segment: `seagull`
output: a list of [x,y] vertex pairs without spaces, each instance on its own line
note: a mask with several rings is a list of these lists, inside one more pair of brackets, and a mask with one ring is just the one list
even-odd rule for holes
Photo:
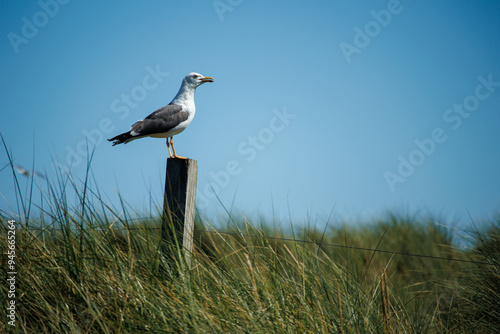
[[14,167],[18,173],[25,176],[29,178],[32,174],[33,174],[45,180],[46,178],[46,176],[44,174],[37,171],[33,171],[33,173],[22,166],[23,165],[15,164]]
[[[113,142],[113,146],[121,143],[125,144],[129,142],[143,137],[166,138],[166,143],[169,153],[169,158],[186,159],[185,157],[177,156],[173,142],[173,136],[178,134],[185,130],[195,116],[195,109],[194,94],[197,87],[207,82],[214,82],[214,78],[201,75],[198,73],[192,72],[185,76],[178,92],[172,101],[167,105],[155,111],[142,120],[138,121],[131,126],[130,131],[121,134],[107,140]],[[173,154],[170,149],[171,145]]]

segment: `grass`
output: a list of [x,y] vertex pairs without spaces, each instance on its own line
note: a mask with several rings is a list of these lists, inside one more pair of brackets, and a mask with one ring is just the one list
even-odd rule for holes
[[[232,217],[231,227],[223,231],[216,231],[207,219],[197,218],[192,267],[188,269],[179,262],[180,275],[169,275],[161,252],[159,218],[132,220],[135,214],[123,199],[121,208],[114,208],[102,197],[89,169],[82,180],[63,172],[42,186],[30,178],[26,192],[18,185],[18,213],[0,211],[1,227],[0,243],[2,270],[7,266],[7,220],[16,220],[16,327],[8,326],[6,306],[0,309],[0,332],[27,333],[390,333],[446,333],[450,332],[495,333],[499,331],[500,287],[500,223],[496,218],[487,232],[474,234],[476,242],[470,249],[460,250],[453,247],[453,234],[441,226],[437,220],[391,215],[357,227],[330,227],[323,232],[306,226],[293,232],[273,229],[273,222],[256,226],[243,217]],[[360,250],[355,247],[394,251],[399,254]],[[40,203],[35,208],[32,193],[40,192]],[[440,257],[440,259],[402,255],[408,253]],[[0,296],[7,296],[8,286],[0,285]],[[459,262],[454,260],[470,260],[482,263]],[[15,185],[20,183],[14,173]]]

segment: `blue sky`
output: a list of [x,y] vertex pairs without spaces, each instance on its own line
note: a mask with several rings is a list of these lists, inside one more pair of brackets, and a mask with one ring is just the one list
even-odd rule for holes
[[[43,0],[28,2],[2,2],[0,6],[0,71],[1,99],[0,130],[17,163],[30,168],[35,154],[35,169],[51,174],[55,158],[75,175],[84,177],[87,141],[95,148],[92,169],[100,188],[113,203],[118,201],[117,191],[139,212],[148,212],[151,194],[161,200],[167,153],[164,140],[147,138],[113,148],[105,139],[127,130],[132,123],[171,101],[185,75],[193,70],[215,78],[215,82],[199,87],[196,94],[197,115],[187,130],[175,138],[178,154],[198,160],[198,208],[207,217],[224,211],[223,206],[250,216],[259,215],[297,222],[324,222],[332,210],[334,219],[353,220],[378,216],[387,210],[432,212],[465,222],[484,219],[499,211],[500,199],[500,131],[496,130],[500,122],[500,3],[496,1],[272,1],[125,1],[115,2]],[[0,172],[1,207],[5,209],[15,198],[11,172],[6,168]],[[0,169],[8,162],[4,151],[0,153]]]

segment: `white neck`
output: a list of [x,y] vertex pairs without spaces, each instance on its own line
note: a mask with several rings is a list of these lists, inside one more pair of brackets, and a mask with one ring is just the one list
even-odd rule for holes
[[188,85],[183,82],[178,92],[174,98],[171,102],[171,104],[184,105],[194,104],[194,95],[196,88],[194,88]]

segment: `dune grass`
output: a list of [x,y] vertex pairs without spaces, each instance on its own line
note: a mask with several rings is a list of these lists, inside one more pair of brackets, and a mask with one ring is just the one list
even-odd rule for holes
[[[365,333],[399,333],[498,332],[500,296],[500,255],[499,220],[492,221],[489,231],[475,235],[476,243],[470,249],[458,250],[452,245],[453,234],[441,226],[437,220],[391,215],[354,228],[334,226],[322,231],[304,225],[289,232],[272,228],[272,221],[259,227],[243,217],[232,217],[231,227],[223,231],[214,229],[207,218],[197,217],[193,261],[189,269],[179,262],[180,275],[171,275],[163,269],[166,264],[161,252],[160,218],[133,220],[134,212],[122,199],[120,208],[110,207],[88,171],[81,180],[63,171],[42,186],[33,181],[25,192],[18,186],[18,212],[0,211],[1,231],[0,243],[2,270],[6,268],[8,219],[16,220],[16,327],[8,326],[6,306],[0,309],[0,332],[27,333]],[[34,208],[31,199],[33,191],[40,191],[41,202]],[[2,301],[8,292],[6,285],[0,285]],[[454,260],[476,261],[480,264]],[[372,249],[395,252],[376,252]]]

